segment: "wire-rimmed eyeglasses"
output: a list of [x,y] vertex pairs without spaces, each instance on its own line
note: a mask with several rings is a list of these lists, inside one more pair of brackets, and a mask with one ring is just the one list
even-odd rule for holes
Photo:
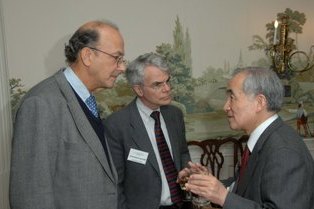
[[127,61],[125,60],[123,56],[119,55],[120,56],[116,56],[106,52],[94,47],[92,47],[86,46],[89,48],[96,51],[100,52],[109,56],[115,59],[116,63],[117,63],[117,67],[119,67],[119,65],[124,64],[122,65],[127,65]]

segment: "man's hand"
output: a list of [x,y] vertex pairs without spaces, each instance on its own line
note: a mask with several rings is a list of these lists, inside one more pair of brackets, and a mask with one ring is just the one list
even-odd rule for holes
[[196,194],[200,196],[204,197],[210,201],[223,207],[228,191],[220,181],[215,177],[211,174],[209,173],[207,174],[192,174],[189,178],[188,183],[185,184],[186,188],[186,190]]

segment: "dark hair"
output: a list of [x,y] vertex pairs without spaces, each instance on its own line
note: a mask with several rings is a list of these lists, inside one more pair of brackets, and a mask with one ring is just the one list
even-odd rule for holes
[[96,46],[99,41],[100,37],[99,28],[103,26],[108,26],[113,28],[119,31],[118,27],[113,23],[108,21],[92,21],[94,22],[90,22],[88,26],[84,25],[79,28],[72,36],[69,41],[69,43],[65,45],[64,54],[65,52],[66,61],[69,65],[75,62],[81,49],[87,46],[92,47],[96,47]]
[[78,54],[81,49],[87,46],[94,47],[96,43],[97,43],[99,39],[99,35],[98,31],[94,29],[94,30],[89,29],[85,30],[84,29],[80,29],[76,31],[70,39],[68,45],[65,45],[65,49],[64,50],[66,58],[66,62],[69,64],[70,64],[74,63],[77,59]]

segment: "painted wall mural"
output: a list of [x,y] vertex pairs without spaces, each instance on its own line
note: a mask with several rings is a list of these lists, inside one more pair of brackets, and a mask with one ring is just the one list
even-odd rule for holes
[[[173,43],[162,43],[156,46],[156,53],[163,55],[168,62],[172,73],[171,82],[173,97],[173,104],[179,106],[185,114],[188,141],[194,139],[199,140],[209,138],[223,137],[233,135],[242,135],[243,133],[230,130],[224,113],[222,109],[225,101],[225,87],[228,79],[235,68],[243,67],[243,59],[241,51],[234,56],[238,56],[238,65],[232,66],[226,61],[224,65],[220,68],[215,68],[208,65],[200,77],[192,77],[192,67],[191,46],[193,42],[190,37],[188,28],[183,27],[177,15],[173,32]],[[313,120],[311,116],[314,111],[314,76],[313,69],[302,73],[290,73],[288,78],[283,78],[284,86],[288,88],[286,97],[284,107],[280,113],[281,117],[292,126],[296,126],[296,111],[298,102],[302,102],[309,113],[308,126],[313,129]],[[133,92],[127,84],[125,78],[121,78],[117,83],[114,89],[99,91],[97,96],[101,109],[103,117],[126,106],[134,97]],[[265,24],[268,32],[265,39],[258,35],[253,35],[253,41],[252,45],[248,46],[249,50],[260,50],[267,51],[272,44],[274,37],[274,29],[273,22]],[[302,27],[306,21],[305,14],[288,8],[284,12],[276,14],[279,17],[284,14],[288,15],[291,20],[291,25],[290,34],[295,36],[296,40],[298,35],[302,33]],[[265,52],[265,57],[260,57],[251,63],[252,66],[259,66],[268,67],[272,65],[271,60]],[[297,60],[301,63],[305,60]],[[295,41],[294,49],[297,48]],[[310,54],[310,57],[314,55]]]
[[[272,60],[269,56],[269,52],[273,43],[275,30],[273,19],[269,19],[265,24],[266,35],[262,34],[249,33],[251,39],[240,37],[243,33],[237,25],[248,17],[242,16],[231,10],[228,18],[237,17],[233,24],[225,25],[223,20],[219,32],[216,26],[211,34],[218,34],[222,37],[209,37],[205,40],[196,32],[207,32],[213,21],[207,24],[205,31],[203,21],[198,24],[196,29],[195,23],[185,27],[183,23],[189,22],[187,16],[177,15],[175,19],[166,19],[174,27],[167,30],[163,27],[161,34],[172,34],[172,41],[167,42],[163,41],[155,45],[153,51],[164,56],[168,62],[172,72],[173,104],[179,106],[185,114],[185,118],[187,134],[187,139],[190,140],[242,135],[243,133],[230,130],[224,113],[222,109],[225,101],[225,91],[226,83],[235,68],[247,66],[263,66],[268,67],[272,65]],[[308,124],[310,131],[314,133],[314,68],[305,72],[289,74],[288,78],[282,79],[287,91],[284,107],[280,113],[283,119],[296,128],[296,114],[298,103],[302,102],[308,113]],[[123,76],[117,82],[114,89],[98,91],[96,95],[103,118],[127,105],[135,97]],[[303,35],[303,27],[307,25],[306,14],[291,7],[270,15],[280,17],[283,13],[290,17],[290,25],[289,40],[294,39],[292,50],[299,49],[299,38]],[[12,101],[15,109],[17,101],[24,93],[23,76],[21,80],[12,77]],[[62,36],[62,40],[57,41],[61,48],[51,54],[59,54],[62,50],[63,44],[67,38]],[[296,57],[296,63],[302,66],[306,61],[301,57]],[[305,51],[312,62],[314,58],[312,51]],[[200,51],[195,54],[196,49],[205,47],[206,52]],[[227,52],[220,48],[226,45],[230,46]],[[126,37],[137,34],[133,31],[129,32]],[[49,65],[48,70],[56,71],[56,68]],[[310,44],[303,50],[310,50]],[[9,32],[12,24],[7,24]],[[234,34],[229,32],[233,30],[238,32]],[[197,38],[202,38],[201,45]],[[217,7],[225,3],[219,2]],[[253,24],[254,19],[247,22]],[[14,67],[14,61],[9,63]],[[8,41],[12,37],[8,35]],[[132,59],[139,55],[137,53]]]

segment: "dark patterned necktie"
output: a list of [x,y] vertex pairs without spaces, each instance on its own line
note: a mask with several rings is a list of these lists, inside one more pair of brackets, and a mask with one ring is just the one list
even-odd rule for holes
[[98,117],[98,113],[96,101],[95,97],[91,94],[86,100],[86,103],[89,108],[89,109],[96,118]]
[[238,181],[239,183],[240,181],[243,176],[247,166],[250,154],[250,152],[248,148],[248,146],[246,146],[244,151],[242,155],[241,161],[240,170]]
[[163,167],[169,187],[170,191],[171,197],[172,202],[177,204],[182,202],[181,193],[179,186],[176,182],[177,177],[178,173],[175,167],[175,165],[171,156],[170,151],[161,128],[160,119],[160,113],[159,111],[156,111],[152,112],[151,116],[155,121],[155,125],[154,127],[156,140],[159,152]]

